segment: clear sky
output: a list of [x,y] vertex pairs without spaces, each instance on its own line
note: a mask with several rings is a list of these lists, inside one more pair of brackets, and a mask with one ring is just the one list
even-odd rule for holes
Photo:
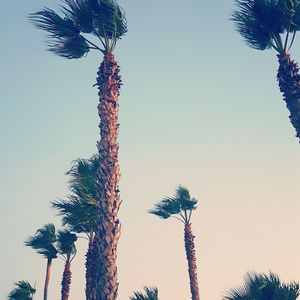
[[[121,68],[123,83],[120,99],[120,163],[122,172],[121,195],[123,202],[121,209],[122,235],[119,243],[118,264],[120,285],[119,300],[127,300],[134,290],[139,290],[145,285],[158,286],[161,300],[176,300],[189,299],[188,275],[183,242],[183,227],[175,220],[161,220],[145,212],[164,196],[171,195],[179,184],[186,186],[199,203],[192,222],[196,245],[200,291],[203,300],[217,300],[231,287],[241,282],[245,273],[250,270],[278,273],[283,280],[300,280],[300,250],[299,147],[276,81],[277,61],[274,51],[260,52],[247,47],[229,20],[233,7],[233,0],[213,1],[143,1],[119,0],[127,15],[129,32],[117,45],[116,56]],[[35,29],[27,19],[28,13],[37,11],[43,6],[58,8],[58,0],[28,0],[24,1],[0,1],[0,30],[1,36],[0,59],[0,115],[1,157],[0,180],[1,197],[0,208],[1,247],[0,264],[0,298],[5,299],[16,280],[36,281],[37,299],[41,299],[46,261],[33,251],[23,245],[24,240],[49,221],[59,225],[61,221],[50,207],[49,201],[66,196],[67,189],[65,173],[75,158],[87,158],[96,151],[96,142],[98,138],[97,91],[93,86],[101,57],[98,53],[92,53],[80,60],[69,61],[45,51],[45,34]],[[84,255],[86,244],[82,239],[73,267],[72,300],[84,299]],[[49,300],[59,299],[60,283],[63,263],[58,259],[53,265],[53,275],[50,285]],[[300,35],[292,52],[293,58],[299,61]]]

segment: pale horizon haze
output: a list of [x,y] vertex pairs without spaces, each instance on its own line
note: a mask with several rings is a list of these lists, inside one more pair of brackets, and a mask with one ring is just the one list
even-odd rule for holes
[[[120,0],[128,21],[128,34],[117,44],[115,55],[120,66],[123,83],[120,98],[120,163],[122,175],[120,187],[122,202],[120,213],[122,232],[118,248],[119,300],[128,300],[132,293],[146,286],[158,286],[160,300],[177,300],[190,299],[187,265],[184,250],[182,223],[172,220],[162,220],[147,213],[162,197],[172,195],[179,184],[186,186],[199,203],[191,221],[195,240],[201,300],[220,300],[227,290],[243,282],[246,271],[275,272],[283,281],[300,280],[300,203],[299,194],[300,164],[299,145],[276,81],[277,63],[276,53],[272,50],[260,51],[250,49],[236,31],[229,17],[234,8],[234,0],[212,1],[138,1]],[[0,59],[0,114],[1,158],[0,181],[1,198],[0,207],[1,248],[0,263],[0,299],[6,299],[16,281],[27,280],[36,285],[36,299],[42,299],[46,260],[29,248],[24,246],[24,241],[43,225],[52,221],[58,227],[62,224],[49,202],[64,197],[68,193],[66,172],[74,159],[90,157],[95,151],[98,138],[97,89],[93,86],[102,57],[99,52],[90,52],[87,57],[77,60],[67,60],[46,51],[46,33],[34,28],[28,19],[28,14],[39,10],[45,6],[57,10],[60,0],[38,0],[16,1],[1,0],[0,5],[0,30],[1,36]],[[86,239],[79,239],[77,256],[74,260],[70,300],[84,300]],[[52,276],[49,289],[49,300],[60,299],[60,286],[63,264],[61,258],[53,262]],[[300,36],[298,32],[291,54],[294,59],[300,62]]]

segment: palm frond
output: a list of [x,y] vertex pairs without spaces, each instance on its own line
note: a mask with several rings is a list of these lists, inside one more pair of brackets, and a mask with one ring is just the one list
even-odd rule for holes
[[246,273],[244,284],[238,287],[231,289],[224,298],[226,300],[267,300],[271,299],[278,300],[296,300],[299,295],[299,284],[295,282],[287,283],[282,283],[277,275],[273,273],[265,274],[258,274],[254,272]]
[[65,230],[59,230],[58,232],[57,245],[58,251],[60,254],[64,254],[71,255],[75,253],[76,252],[75,243],[77,241],[77,237],[76,234],[69,232],[71,231]]
[[129,300],[158,300],[158,290],[155,286],[154,288],[144,287],[144,292],[134,292],[133,296],[129,298],[131,299]]
[[80,30],[72,20],[66,16],[63,18],[55,12],[48,8],[42,10],[35,13],[30,14],[30,19],[37,28],[44,30],[49,33],[48,38],[48,42],[49,50],[62,57],[71,59],[74,58],[79,58],[83,56],[88,52],[90,48],[84,37],[80,34]]
[[36,231],[35,235],[30,237],[25,241],[25,245],[37,250],[37,252],[47,258],[56,258],[57,256],[57,251],[55,247],[53,245],[56,241],[57,240],[56,231],[54,224],[50,223],[45,225],[41,228]]
[[8,299],[13,300],[32,300],[34,295],[36,291],[31,285],[28,281],[24,281],[25,280],[21,281],[15,282],[16,288],[13,289],[8,296]]

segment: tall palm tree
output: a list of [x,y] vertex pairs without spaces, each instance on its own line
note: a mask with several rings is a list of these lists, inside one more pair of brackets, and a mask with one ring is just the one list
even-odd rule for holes
[[[97,232],[97,242],[100,254],[97,264],[97,296],[99,300],[111,300],[116,299],[118,290],[117,268],[116,263],[117,245],[120,234],[120,226],[118,218],[118,212],[120,204],[119,186],[120,172],[118,161],[118,145],[117,140],[119,127],[118,120],[119,105],[118,100],[121,79],[119,73],[120,69],[114,57],[114,50],[117,40],[124,36],[127,31],[127,26],[124,13],[115,0],[63,0],[62,17],[48,7],[31,15],[32,22],[39,28],[49,33],[49,50],[60,56],[70,59],[82,57],[91,50],[99,50],[103,55],[103,60],[98,70],[96,82],[99,92],[98,114],[100,118],[100,140],[97,145],[100,161],[98,168],[98,174],[97,203],[99,211],[99,224]],[[87,35],[90,34],[98,39],[100,45],[96,45]]]
[[179,186],[176,191],[175,195],[172,197],[166,197],[156,204],[154,209],[148,212],[155,215],[163,219],[167,219],[170,217],[177,219],[184,224],[184,236],[186,256],[188,264],[188,270],[190,281],[190,287],[192,298],[192,300],[199,300],[200,298],[197,275],[196,257],[195,253],[194,236],[192,232],[191,223],[191,219],[192,213],[196,208],[197,200],[191,197],[189,192],[187,188]]
[[235,0],[237,8],[232,15],[232,19],[235,23],[237,29],[250,47],[259,50],[263,50],[273,48],[276,52],[279,64],[279,68],[277,74],[277,78],[280,90],[282,92],[284,100],[290,113],[290,120],[296,131],[296,135],[300,140],[300,78],[299,69],[296,62],[291,60],[289,52],[293,44],[296,33],[300,28],[300,0]]
[[65,263],[62,281],[61,298],[63,300],[68,300],[69,298],[69,293],[70,289],[72,272],[71,271],[71,263],[74,258],[76,254],[76,250],[75,243],[77,239],[77,238],[76,234],[69,232],[71,231],[65,230],[60,230],[58,231],[57,242],[57,247],[58,251],[62,256],[65,261]]
[[231,289],[223,299],[226,300],[284,300],[296,300],[299,295],[299,284],[295,282],[287,283],[282,283],[277,275],[273,273],[265,274],[258,274],[254,272],[252,273],[247,273],[245,277],[245,283],[239,287]]
[[48,288],[50,279],[51,271],[52,260],[57,258],[57,249],[53,246],[57,240],[56,232],[55,227],[52,223],[50,223],[43,226],[42,228],[38,229],[35,235],[30,237],[25,241],[25,245],[37,250],[37,252],[47,259],[46,275],[45,279],[44,290],[44,300],[47,300],[48,292]]
[[11,300],[32,300],[34,295],[36,291],[36,289],[32,287],[30,283],[27,281],[19,281],[15,283],[16,287],[12,290],[8,296],[8,299]]
[[96,234],[99,221],[98,209],[96,205],[97,189],[97,170],[99,163],[98,155],[94,155],[88,159],[78,159],[74,161],[72,167],[66,174],[70,176],[69,185],[70,193],[66,199],[52,202],[53,207],[58,210],[58,214],[62,217],[62,221],[63,225],[67,225],[70,230],[79,234],[85,234],[89,241],[88,248],[86,255],[86,300],[96,300],[96,278],[95,274],[97,270],[97,262],[99,259],[99,253],[96,241]]
[[158,300],[158,289],[156,287],[152,288],[144,287],[144,292],[134,292],[134,294],[131,298],[130,296],[130,300]]

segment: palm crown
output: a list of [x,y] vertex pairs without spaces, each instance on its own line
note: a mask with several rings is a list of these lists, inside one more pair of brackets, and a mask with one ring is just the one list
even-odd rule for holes
[[16,284],[15,282],[16,288],[13,289],[8,296],[8,299],[13,300],[32,300],[34,295],[36,291],[30,284],[28,281],[18,281]]
[[142,292],[134,292],[134,294],[131,298],[130,296],[130,300],[158,300],[158,289],[156,288],[151,288],[145,287],[144,289],[144,293]]
[[[76,58],[80,58],[86,54],[92,49],[100,50],[103,54],[112,52],[116,44],[116,41],[126,34],[127,30],[127,26],[124,12],[116,2],[115,0],[62,0],[63,3],[61,12],[63,16],[61,16],[49,8],[46,8],[30,15],[30,18],[36,27],[48,32],[48,42],[49,50],[60,56],[71,59]],[[97,45],[85,36],[89,33],[99,39],[101,45]]]
[[70,176],[69,184],[69,188],[71,192],[68,196],[66,200],[59,200],[52,202],[52,206],[58,210],[58,214],[62,216],[63,225],[68,225],[70,230],[79,233],[89,233],[97,226],[99,218],[98,211],[96,204],[96,195],[97,181],[96,176],[99,158],[95,155],[88,159],[79,159],[74,162],[70,170],[66,174]]
[[269,299],[278,300],[296,300],[299,295],[299,287],[298,283],[294,282],[287,284],[281,282],[278,276],[272,273],[266,274],[247,273],[245,277],[245,282],[243,285],[228,292],[228,295],[223,299],[228,300],[271,300]]
[[176,190],[174,197],[166,197],[156,204],[154,209],[149,211],[149,213],[159,216],[161,218],[166,219],[170,217],[173,217],[178,219],[184,223],[189,223],[191,218],[192,213],[196,208],[197,200],[191,197],[189,192],[187,188],[180,186]]
[[70,255],[75,255],[76,251],[75,243],[77,239],[77,238],[76,234],[74,234],[67,230],[59,230],[58,232],[57,243],[57,247],[58,251],[61,255],[65,255],[68,257],[72,256]]
[[[232,15],[232,19],[235,23],[237,29],[244,38],[249,46],[255,49],[262,50],[273,47],[277,52],[282,53],[287,52],[293,44],[296,32],[300,29],[300,0],[236,0],[237,9]],[[292,32],[292,38],[290,35]]]
[[45,225],[42,228],[38,229],[35,235],[30,237],[25,243],[26,246],[29,246],[36,250],[40,254],[44,256],[44,257],[48,259],[52,259],[57,258],[57,251],[55,247],[54,248],[54,244],[57,240],[56,232],[54,224],[50,223]]

